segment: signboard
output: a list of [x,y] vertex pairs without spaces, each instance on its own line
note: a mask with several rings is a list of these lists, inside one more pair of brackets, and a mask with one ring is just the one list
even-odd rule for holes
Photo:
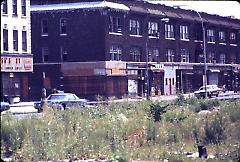
[[137,85],[137,81],[135,80],[128,80],[128,91],[129,95],[136,95],[137,93],[137,89],[138,89]]
[[12,56],[14,57],[10,56],[1,56],[1,72],[32,72],[33,70],[33,58],[31,57],[22,57],[18,56],[20,57]]

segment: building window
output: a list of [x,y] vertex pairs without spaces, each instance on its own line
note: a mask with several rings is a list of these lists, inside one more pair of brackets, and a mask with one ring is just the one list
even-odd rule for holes
[[135,35],[141,35],[140,30],[140,22],[138,20],[134,20],[130,19],[129,22],[129,26],[130,34]]
[[231,55],[230,53],[230,63],[236,64],[237,60],[236,54],[232,53]]
[[175,56],[174,51],[173,49],[167,49],[166,54],[167,60],[165,61],[170,62],[174,62],[174,54]]
[[13,9],[12,12],[13,10],[13,15],[16,16],[17,16],[17,0],[12,0],[12,5]]
[[135,62],[140,62],[141,60],[141,53],[139,48],[133,48],[130,50],[131,60]]
[[65,62],[66,60],[67,62],[67,57],[68,53],[67,48],[63,47],[61,47],[61,61]]
[[26,16],[26,0],[21,0],[22,10],[22,16]]
[[203,32],[202,28],[200,24],[198,24],[194,26],[195,40],[200,41],[204,40],[203,39]]
[[183,40],[189,40],[189,37],[188,26],[184,26],[180,25],[180,39]]
[[220,56],[219,63],[224,64],[226,63],[226,54],[222,53],[218,56]]
[[174,38],[174,32],[173,25],[169,24],[165,24],[165,38]]
[[207,41],[210,42],[215,42],[214,31],[215,30],[209,29],[207,31]]
[[17,30],[13,30],[13,49],[14,51],[18,51],[18,31]]
[[159,53],[158,49],[154,48],[150,48],[148,51],[148,61],[151,62],[159,62],[160,61],[159,57]]
[[27,50],[27,32],[26,31],[22,31],[22,51],[26,52]]
[[219,33],[219,42],[225,42],[225,32],[221,31]]
[[42,36],[47,36],[48,34],[48,21],[45,19],[43,19],[41,23],[41,30],[42,34],[41,32]]
[[4,51],[8,51],[8,30],[7,29],[3,29],[3,49]]
[[159,36],[158,29],[158,23],[156,22],[148,22],[148,36],[158,37]]
[[2,5],[3,9],[2,7],[2,12],[3,14],[7,14],[8,13],[7,0],[3,0]]
[[216,63],[215,53],[213,52],[209,52],[207,56],[207,62],[210,63]]
[[180,50],[181,56],[181,62],[185,62],[188,63],[189,61],[189,50],[187,49],[182,49]]
[[232,44],[236,44],[236,33],[232,32],[230,34],[230,43]]
[[60,34],[62,35],[66,35],[67,33],[67,19],[62,18],[61,20],[60,18]]
[[122,33],[122,29],[120,17],[116,17],[110,16],[109,19],[109,32],[116,33]]
[[111,60],[118,61],[122,60],[121,59],[122,53],[122,48],[116,45],[112,45],[112,47],[111,45],[109,51],[111,58]]
[[42,62],[48,62],[49,60],[49,51],[48,47],[43,47],[42,50]]

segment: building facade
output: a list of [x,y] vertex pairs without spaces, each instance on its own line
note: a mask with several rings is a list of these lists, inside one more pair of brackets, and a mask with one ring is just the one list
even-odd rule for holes
[[[204,13],[200,13],[203,19],[201,20],[197,12],[188,10],[177,9],[158,4],[153,4],[143,1],[112,1],[84,2],[70,1],[52,4],[49,0],[40,4],[37,0],[31,5],[32,29],[33,36],[32,43],[32,48],[35,61],[31,87],[34,96],[40,96],[41,88],[45,87],[49,92],[54,88],[63,90],[73,92],[80,96],[89,97],[96,95],[113,96],[121,97],[125,95],[134,95],[145,96],[147,89],[153,95],[167,95],[191,92],[199,88],[203,83],[204,66],[207,66],[207,80],[208,84],[216,84],[220,86],[226,85],[229,90],[239,90],[240,52],[240,20],[216,15],[211,15]],[[203,33],[201,25],[203,20],[206,39],[206,56],[207,63],[204,65],[203,42]]]
[[1,88],[1,100],[4,96],[8,96],[9,99],[13,97],[20,97],[21,101],[26,101],[30,99],[29,78],[33,70],[33,57],[31,51],[31,31],[30,8],[30,0],[3,0],[1,3],[1,77],[2,81]]

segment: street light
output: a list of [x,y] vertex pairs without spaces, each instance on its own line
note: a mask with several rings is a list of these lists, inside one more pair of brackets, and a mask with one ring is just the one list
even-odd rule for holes
[[195,11],[198,15],[201,21],[201,25],[203,33],[202,32],[203,36],[203,45],[204,61],[204,74],[203,83],[205,91],[205,98],[207,98],[207,71],[206,56],[206,42],[205,33],[205,29],[203,24],[203,20],[199,12],[195,10],[194,9],[194,8],[188,5],[173,5],[174,8],[180,8],[182,6],[184,7],[185,6],[189,7],[193,10],[191,11]]
[[[145,75],[147,83],[146,84],[146,91],[147,89],[146,94],[146,100],[150,100],[150,89],[149,84],[150,86],[149,73],[149,65],[148,61],[149,57],[148,54],[149,56],[148,51],[148,35],[147,33],[147,38],[145,42],[146,56],[146,73]],[[169,18],[165,17],[166,18],[162,18],[159,20],[166,22],[166,23],[169,22]],[[147,32],[148,34],[148,29]]]

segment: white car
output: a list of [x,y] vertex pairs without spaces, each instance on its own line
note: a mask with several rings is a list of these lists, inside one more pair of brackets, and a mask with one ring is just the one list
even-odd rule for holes
[[[220,88],[216,85],[206,85],[207,92],[207,96],[210,97],[214,96],[218,97],[219,93],[220,93],[224,90],[221,88]],[[195,91],[194,94],[197,98],[204,98],[205,96],[205,86],[202,86],[198,89],[200,90]]]

